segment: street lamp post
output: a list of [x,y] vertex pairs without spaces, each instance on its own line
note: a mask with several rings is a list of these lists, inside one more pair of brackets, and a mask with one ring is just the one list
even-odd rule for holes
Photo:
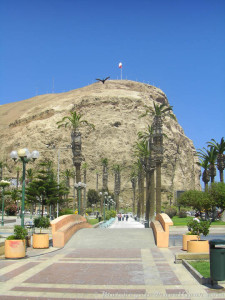
[[104,199],[103,210],[104,208],[103,213],[103,217],[105,221],[105,200],[106,200],[108,196],[108,192],[104,192]]
[[39,152],[36,150],[34,150],[31,154],[27,148],[22,148],[24,149],[19,149],[18,152],[16,151],[15,150],[10,153],[11,158],[15,161],[19,158],[20,158],[23,164],[23,168],[22,187],[22,196],[21,213],[21,226],[24,227],[24,215],[25,197],[25,181],[26,165],[31,159],[36,160],[39,156]]
[[0,187],[2,187],[2,217],[1,226],[4,226],[4,191],[5,187],[10,185],[10,182],[3,180],[1,180],[0,183]]
[[78,182],[77,184],[76,182],[74,186],[75,188],[78,192],[78,214],[82,213],[81,212],[80,201],[81,203],[81,190],[85,188],[86,188],[86,184],[82,183],[83,182]]

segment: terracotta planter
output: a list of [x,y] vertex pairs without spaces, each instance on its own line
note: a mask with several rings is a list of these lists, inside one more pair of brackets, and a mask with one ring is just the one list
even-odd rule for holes
[[198,240],[201,238],[197,235],[187,235],[183,234],[183,247],[182,249],[186,251],[187,249],[187,242],[191,240]]
[[41,248],[39,249],[49,248],[49,234],[45,233],[42,233],[38,234],[33,234],[33,248]]
[[188,241],[187,244],[187,252],[192,253],[209,253],[209,241],[205,240],[194,241],[192,240],[193,241]]
[[25,257],[26,253],[26,241],[24,240],[5,240],[5,258],[21,258]]

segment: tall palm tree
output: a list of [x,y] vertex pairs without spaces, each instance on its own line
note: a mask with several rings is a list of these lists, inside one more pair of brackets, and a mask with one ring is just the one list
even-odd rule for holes
[[153,195],[154,189],[154,181],[152,177],[153,173],[151,168],[150,165],[150,158],[149,160],[150,154],[149,145],[148,141],[140,140],[142,141],[136,143],[136,153],[145,172],[146,180],[146,205],[145,218],[148,223],[150,219],[150,209],[152,214],[152,208],[154,211],[154,199]]
[[[135,208],[136,192],[137,175],[137,171],[133,168],[133,169],[130,174],[130,180],[132,185],[133,195],[133,199],[132,203],[133,211]],[[140,218],[141,210],[141,205],[140,201],[138,201],[137,210],[137,217]]]
[[16,187],[18,191],[19,186],[20,174],[20,167],[17,167],[16,169],[17,175],[17,179],[16,186],[18,187]]
[[220,174],[220,182],[223,182],[224,180],[223,172],[225,168],[225,154],[224,156],[225,148],[225,144],[224,137],[222,137],[220,143],[218,143],[214,140],[216,139],[211,139],[211,142],[206,143],[209,144],[207,145],[214,148],[217,154],[217,169],[219,170]]
[[[88,165],[85,161],[82,166],[84,179],[84,183],[86,184],[87,180],[87,171]],[[84,189],[84,209],[88,208],[87,207],[86,194],[86,186]]]
[[33,169],[30,168],[26,170],[26,176],[28,180],[28,183],[32,182],[32,181],[34,178],[35,173]]
[[203,168],[204,172],[203,170],[202,176],[202,180],[204,183],[205,187],[205,191],[209,190],[208,189],[208,183],[210,180],[210,176],[208,168],[209,167],[209,163],[207,158],[203,159],[202,158],[198,159],[201,161],[198,164],[199,166]]
[[102,157],[101,162],[103,168],[102,181],[102,187],[103,191],[107,191],[108,189],[108,165],[109,163],[107,158],[103,158]]
[[213,183],[216,175],[216,169],[215,164],[216,166],[217,153],[216,149],[212,146],[211,145],[209,149],[204,148],[202,149],[198,149],[198,153],[197,151],[199,157],[204,160],[206,159],[208,161],[209,165],[209,174],[211,179],[211,183]]
[[98,193],[99,187],[99,171],[97,170],[95,171],[96,175],[96,190]]
[[143,117],[149,115],[153,116],[152,132],[152,137],[150,141],[150,150],[155,161],[156,165],[156,213],[160,213],[161,211],[161,165],[163,161],[163,122],[166,117],[169,117],[175,120],[177,120],[175,116],[172,112],[172,106],[164,104],[160,104],[160,105],[153,103],[154,105],[154,109],[151,107],[146,106],[146,112],[139,117]]
[[[76,170],[76,182],[81,182],[81,170],[80,172],[81,164],[82,160],[83,160],[81,148],[81,134],[79,130],[81,126],[87,126],[91,129],[95,129],[94,125],[85,120],[82,119],[83,115],[78,113],[75,111],[71,111],[69,116],[66,116],[56,123],[58,126],[58,128],[62,127],[71,129],[71,146],[73,157],[73,163]],[[81,215],[83,212],[83,205],[82,200],[81,198],[80,205]]]
[[2,180],[3,174],[3,165],[4,165],[2,161],[0,161],[0,180]]
[[119,197],[121,186],[121,175],[122,167],[118,164],[114,164],[112,168],[114,172],[114,179],[115,177],[114,184],[114,195],[115,199],[114,199],[116,203],[116,210],[118,213],[119,209]]

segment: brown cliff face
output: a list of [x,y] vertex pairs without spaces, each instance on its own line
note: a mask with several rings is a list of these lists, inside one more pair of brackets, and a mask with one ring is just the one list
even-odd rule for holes
[[[70,144],[70,131],[62,128],[58,129],[56,123],[69,113],[74,107],[80,113],[84,115],[84,119],[95,125],[95,131],[91,132],[84,128],[81,129],[82,135],[82,151],[88,165],[87,176],[87,188],[96,188],[96,174],[95,170],[99,170],[100,176],[102,171],[101,158],[108,158],[110,167],[114,164],[122,164],[126,166],[131,166],[134,159],[132,155],[132,148],[137,138],[137,132],[146,130],[148,124],[152,123],[152,117],[138,118],[145,110],[145,105],[153,107],[154,101],[169,104],[166,96],[160,89],[146,84],[124,80],[109,80],[103,84],[99,82],[86,87],[59,94],[48,94],[21,101],[0,106],[0,137],[1,143],[0,160],[6,160],[9,167],[8,171],[14,178],[16,174],[16,167],[9,157],[10,151],[25,147],[31,150],[39,150],[42,158],[47,157],[53,159],[57,169],[57,149]],[[192,142],[184,133],[180,125],[175,121],[169,118],[164,121],[163,131],[167,136],[164,140],[164,161],[162,165],[162,184],[163,200],[167,199],[166,194],[170,193],[174,194],[176,190],[200,189],[199,174],[200,170],[196,163],[195,150]],[[122,173],[121,180],[121,201],[131,199],[131,183],[129,179],[129,170],[125,169]],[[60,149],[60,170],[72,169],[72,153],[70,149]],[[114,182],[112,171],[109,176],[109,190],[113,192]],[[102,176],[99,180],[99,188],[102,188]],[[56,149],[49,150],[54,144]]]

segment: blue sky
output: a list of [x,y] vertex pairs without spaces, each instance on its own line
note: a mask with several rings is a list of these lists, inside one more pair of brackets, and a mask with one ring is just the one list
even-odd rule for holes
[[109,76],[113,79],[120,79],[119,61],[123,62],[123,78],[152,84],[162,89],[166,94],[170,103],[174,107],[174,111],[187,136],[192,139],[196,148],[204,148],[206,142],[213,138],[219,141],[224,134],[225,120],[225,0],[115,0],[111,1],[73,0],[0,0],[0,104],[23,100],[37,95],[54,92],[58,93],[82,87],[95,82],[95,78]]

